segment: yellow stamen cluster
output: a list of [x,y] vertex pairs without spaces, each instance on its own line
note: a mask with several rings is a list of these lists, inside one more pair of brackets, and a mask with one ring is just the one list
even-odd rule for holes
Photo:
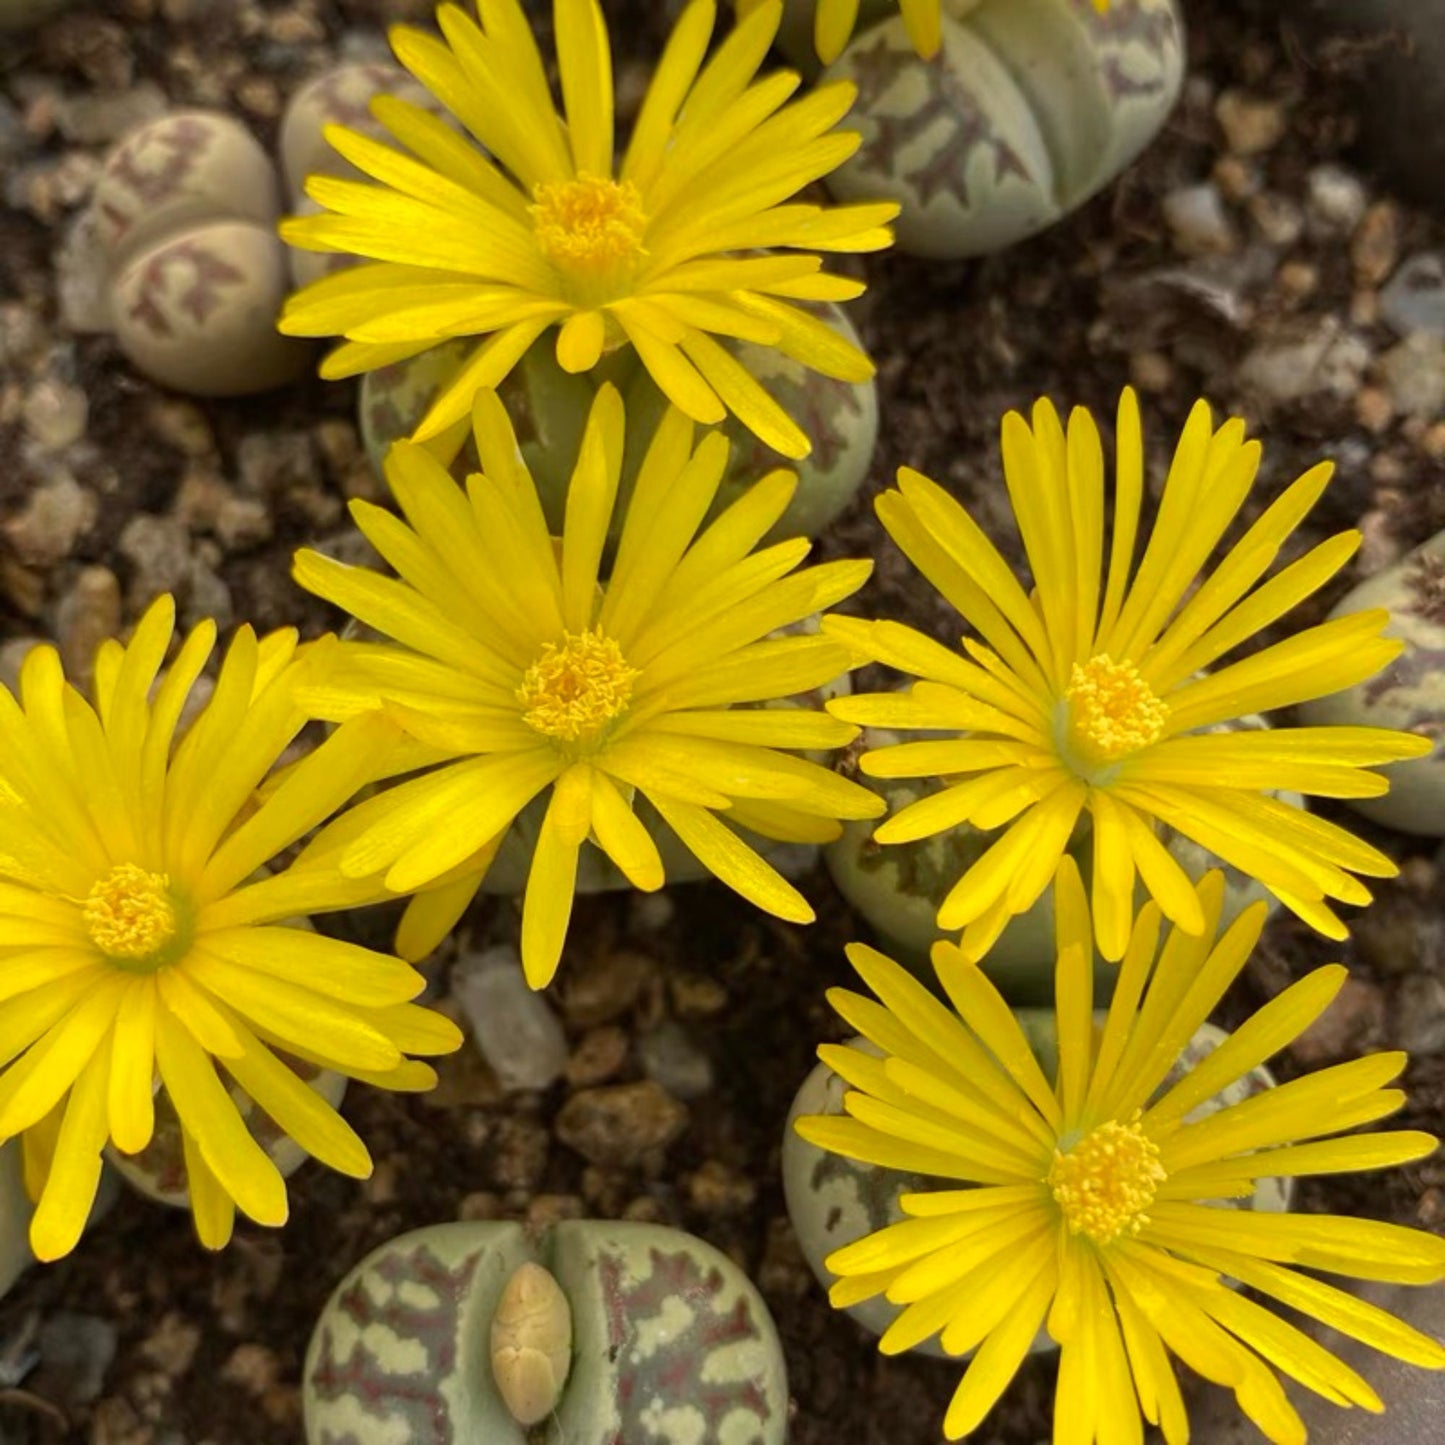
[[1139,1124],[1108,1121],[1087,1134],[1067,1152],[1056,1150],[1047,1181],[1071,1234],[1083,1233],[1097,1244],[1106,1244],[1123,1234],[1136,1235],[1148,1222],[1146,1211],[1166,1176],[1158,1149]]
[[1069,705],[1070,732],[1075,743],[1092,756],[1111,762],[1155,743],[1162,735],[1169,713],[1168,705],[1155,694],[1131,662],[1115,662],[1105,652],[1081,665],[1075,663],[1065,697]]
[[605,292],[629,285],[646,253],[643,241],[648,221],[639,191],[630,181],[620,182],[583,173],[572,180],[555,184],[538,184],[534,190],[535,204],[530,208],[539,247],[565,281],[570,280],[589,294],[581,298],[594,304],[611,298]]
[[91,941],[107,956],[118,961],[135,962],[151,959],[176,936],[178,923],[168,875],[149,872],[135,864],[127,863],[115,866],[92,886],[81,913]]
[[524,675],[516,696],[526,709],[524,720],[537,732],[572,744],[593,742],[627,708],[638,671],[629,666],[617,642],[596,628],[576,634],[565,633],[561,644],[549,644]]

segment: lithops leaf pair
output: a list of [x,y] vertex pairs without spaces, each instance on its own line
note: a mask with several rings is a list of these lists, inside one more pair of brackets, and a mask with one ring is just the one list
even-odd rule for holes
[[781,1349],[772,1320],[755,1288],[720,1251],[680,1231],[634,1223],[569,1220],[535,1241],[515,1222],[434,1225],[399,1237],[372,1253],[341,1282],[316,1325],[306,1363],[303,1388],[307,1445],[446,1445],[463,1439],[493,1445],[616,1445],[783,1445],[788,1392]]
[[131,363],[146,376],[173,389],[201,396],[240,395],[269,390],[298,376],[308,356],[307,346],[277,334],[274,323],[289,285],[284,249],[274,231],[279,212],[278,180],[269,157],[244,126],[228,115],[203,109],[169,113],[123,137],[108,157],[91,202],[99,246],[110,269],[108,301],[116,341]]
[[1090,0],[945,0],[942,47],[932,61],[919,60],[900,17],[860,30],[826,75],[855,82],[859,96],[848,122],[864,137],[859,151],[828,179],[829,188],[841,199],[890,197],[903,205],[895,229],[899,249],[934,258],[960,258],[1001,249],[1056,222],[1119,174],[1158,133],[1178,97],[1184,70],[1184,31],[1176,0],[1116,0],[1101,14]]

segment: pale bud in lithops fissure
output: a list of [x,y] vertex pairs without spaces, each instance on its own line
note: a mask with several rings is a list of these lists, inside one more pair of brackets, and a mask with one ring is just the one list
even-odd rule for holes
[[493,1377],[502,1400],[519,1424],[530,1426],[539,1423],[553,1411],[565,1385],[571,1363],[572,1327],[570,1307],[555,1278],[540,1265],[530,1261],[522,1263],[509,1279],[498,1302],[491,1326],[490,1353]]

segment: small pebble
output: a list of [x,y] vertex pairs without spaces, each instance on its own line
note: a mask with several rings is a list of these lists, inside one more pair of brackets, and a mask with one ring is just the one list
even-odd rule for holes
[[173,1379],[185,1374],[192,1364],[201,1342],[202,1334],[199,1325],[172,1309],[165,1314],[139,1347],[139,1352]]
[[1402,337],[1421,330],[1445,338],[1445,254],[1427,251],[1408,258],[1396,271],[1380,294],[1380,315],[1382,320]]
[[119,1332],[115,1323],[100,1317],[61,1310],[50,1315],[41,1326],[37,1342],[40,1361],[28,1384],[44,1397],[67,1409],[90,1404],[99,1396],[116,1353]]
[[1445,411],[1445,338],[1422,331],[1408,336],[1384,354],[1379,361],[1380,373],[1397,409],[1403,413],[1430,421],[1438,420]]
[[139,513],[132,517],[121,532],[117,545],[120,553],[131,565],[130,592],[142,605],[164,592],[174,592],[190,575],[192,562],[189,537],[184,525],[171,518]]
[[1324,164],[1313,169],[1308,176],[1308,199],[1312,216],[1327,227],[1336,230],[1353,231],[1364,215],[1367,205],[1367,195],[1363,183],[1353,174],[1334,164]]
[[69,556],[76,542],[96,521],[97,499],[67,472],[59,472],[55,478],[31,492],[22,511],[4,524],[4,535],[19,560],[28,566],[49,567]]
[[1394,407],[1390,394],[1380,387],[1368,386],[1362,388],[1356,396],[1356,418],[1366,430],[1378,434],[1387,429],[1394,417]]
[[1413,1056],[1435,1055],[1445,1051],[1445,981],[1433,975],[1413,974],[1403,980],[1396,998],[1396,1043]]
[[706,1096],[714,1087],[714,1071],[711,1061],[693,1042],[685,1030],[674,1021],[666,1021],[638,1039],[638,1053],[645,1074],[677,1098],[690,1101]]
[[41,449],[48,452],[60,452],[73,445],[85,435],[89,409],[86,395],[79,387],[47,377],[28,391],[23,404],[23,416],[26,432]]
[[1238,249],[1239,237],[1218,187],[1210,181],[1169,191],[1163,198],[1162,210],[1177,249],[1187,255],[1226,254]]
[[1295,245],[1303,233],[1305,222],[1304,214],[1296,202],[1288,197],[1272,192],[1262,192],[1250,198],[1247,204],[1250,215],[1265,241],[1274,247],[1285,248]]
[[1385,281],[1394,269],[1398,256],[1400,218],[1398,209],[1390,202],[1379,202],[1369,207],[1352,237],[1350,248],[1350,256],[1356,280],[1365,286],[1377,287]]
[[632,1009],[647,982],[655,972],[655,964],[651,958],[637,952],[622,950],[594,957],[572,972],[564,981],[561,1004],[565,1016],[574,1027],[585,1028],[612,1021]]
[[626,1061],[630,1046],[628,1035],[616,1025],[607,1025],[589,1031],[572,1052],[566,1067],[566,1079],[575,1088],[586,1087],[606,1082],[620,1071]]
[[719,1161],[708,1160],[686,1180],[687,1199],[693,1208],[706,1215],[712,1216],[741,1214],[752,1206],[757,1196],[757,1187],[753,1180]]
[[1248,156],[1260,154],[1273,148],[1285,134],[1287,119],[1284,107],[1275,101],[1254,98],[1232,88],[1223,92],[1215,102],[1215,115],[1223,131],[1229,149],[1237,155]]
[[96,651],[103,642],[119,633],[122,622],[122,601],[120,584],[114,573],[104,566],[96,565],[82,568],[57,605],[55,623],[57,645],[68,678],[84,687],[91,678]]
[[1361,337],[1345,329],[1334,315],[1300,318],[1257,343],[1238,366],[1237,381],[1242,388],[1270,402],[1285,403],[1324,393],[1346,398],[1356,393],[1371,358],[1370,348]]
[[647,1152],[666,1147],[686,1129],[688,1114],[686,1107],[653,1080],[631,1084],[606,1086],[580,1091],[571,1097],[556,1116],[555,1127],[558,1138],[590,1162],[602,1167],[627,1167],[637,1164]]
[[477,1046],[505,1090],[544,1089],[556,1081],[567,1067],[568,1051],[563,1028],[543,996],[527,984],[519,959],[511,948],[492,948],[479,953],[463,953],[452,969],[451,990],[461,1006]]

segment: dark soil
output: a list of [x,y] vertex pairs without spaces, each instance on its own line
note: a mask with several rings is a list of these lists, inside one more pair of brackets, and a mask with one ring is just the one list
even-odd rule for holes
[[[0,1365],[31,1325],[64,1310],[104,1318],[120,1333],[99,1398],[81,1403],[46,1366],[0,1396],[0,1441],[92,1440],[99,1445],[238,1445],[300,1440],[299,1376],[308,1335],[329,1290],[365,1252],[406,1228],[458,1218],[625,1214],[688,1228],[729,1252],[762,1288],[787,1345],[795,1445],[931,1445],[958,1368],[914,1359],[884,1360],[850,1320],[832,1313],[792,1241],[777,1177],[782,1120],[820,1040],[841,1036],[822,995],[846,975],[843,943],[867,933],[821,871],[804,883],[820,922],[800,931],[741,908],[721,886],[677,888],[663,919],[622,895],[581,900],[554,996],[575,1045],[585,1034],[568,990],[592,976],[605,994],[621,953],[645,956],[640,984],[617,991],[612,1018],[630,1044],[614,1081],[641,1077],[634,1038],[676,1015],[712,1062],[717,1081],[674,1146],[631,1169],[599,1170],[555,1139],[552,1124],[570,1089],[504,1097],[475,1054],[449,1062],[437,1097],[410,1099],[353,1087],[345,1109],[378,1163],[366,1186],[308,1164],[291,1180],[292,1222],[278,1233],[241,1225],[230,1249],[214,1258],[194,1243],[187,1218],[126,1194],[69,1260],[27,1274],[0,1306]],[[1310,168],[1345,156],[1356,126],[1348,64],[1292,31],[1274,3],[1192,0],[1189,92],[1157,145],[1115,185],[1051,232],[985,261],[941,266],[890,254],[865,260],[870,289],[853,313],[878,364],[883,433],[866,493],[821,543],[824,555],[875,555],[878,573],[856,606],[952,637],[957,622],[882,535],[868,500],[904,462],[947,484],[1012,549],[995,447],[1000,414],[1041,394],[1090,407],[1107,425],[1122,384],[1142,388],[1156,471],[1197,395],[1245,414],[1266,438],[1261,500],[1324,454],[1340,461],[1338,480],[1293,545],[1298,552],[1340,528],[1364,524],[1367,557],[1393,557],[1445,526],[1445,446],[1436,428],[1370,414],[1359,397],[1322,394],[1279,406],[1238,390],[1236,365],[1256,341],[1296,315],[1352,317],[1375,350],[1391,345],[1351,267],[1350,236],[1306,230],[1238,281],[1245,310],[1229,318],[1168,275],[1199,266],[1176,252],[1160,211],[1164,194],[1214,175],[1224,189],[1241,183],[1213,115],[1214,97],[1232,86],[1287,109],[1284,138],[1244,164],[1255,184],[1304,206]],[[278,4],[129,0],[5,41],[0,82],[23,115],[34,103],[26,75],[74,92],[94,83],[107,43],[178,104],[194,101],[198,74],[224,74],[236,109],[270,142],[279,101],[328,60],[345,32],[427,12],[422,0],[282,0]],[[133,514],[166,511],[188,465],[184,452],[154,430],[155,389],[132,373],[107,338],[83,337],[75,348],[75,379],[89,398],[93,468],[113,476],[98,521],[60,564],[0,597],[0,639],[45,633],[78,567],[97,563],[133,579],[114,542]],[[1315,964],[1341,955],[1366,987],[1340,1054],[1392,1042],[1398,988],[1414,972],[1443,970],[1435,844],[1355,823],[1403,865],[1343,951],[1278,918],[1220,1019],[1227,1025]],[[339,621],[287,579],[292,548],[340,532],[343,476],[318,454],[309,499],[278,492],[273,538],[216,562],[237,617],[316,632]],[[311,381],[257,400],[200,404],[225,475],[234,475],[240,442],[253,432],[314,434],[319,424],[353,417],[353,388]],[[1430,1161],[1386,1176],[1309,1183],[1301,1205],[1439,1227],[1445,1216],[1445,1165]],[[0,209],[0,297],[18,298],[58,337],[50,259],[69,218],[63,206],[50,216]],[[1049,1436],[1053,1364],[1034,1359],[977,1437],[984,1445],[1028,1445]],[[0,360],[0,511],[13,515],[33,483],[18,460],[25,367]],[[620,49],[636,59],[656,54],[663,25],[657,0],[606,0]],[[1438,1128],[1445,1108],[1445,1054],[1414,1061],[1403,1125]],[[1402,206],[1394,208],[1401,256],[1442,242],[1439,222]],[[474,941],[515,937],[516,910],[493,900],[469,921]],[[276,42],[271,26],[293,11],[317,22],[313,40]],[[1346,574],[1300,612],[1315,621],[1352,582]],[[703,1165],[722,1165],[735,1190],[698,1185]],[[1242,199],[1232,207],[1242,236],[1261,246]],[[55,157],[67,143],[42,133],[31,157]],[[381,944],[386,920],[371,915],[353,925]],[[722,993],[700,997],[696,980],[715,980]]]

